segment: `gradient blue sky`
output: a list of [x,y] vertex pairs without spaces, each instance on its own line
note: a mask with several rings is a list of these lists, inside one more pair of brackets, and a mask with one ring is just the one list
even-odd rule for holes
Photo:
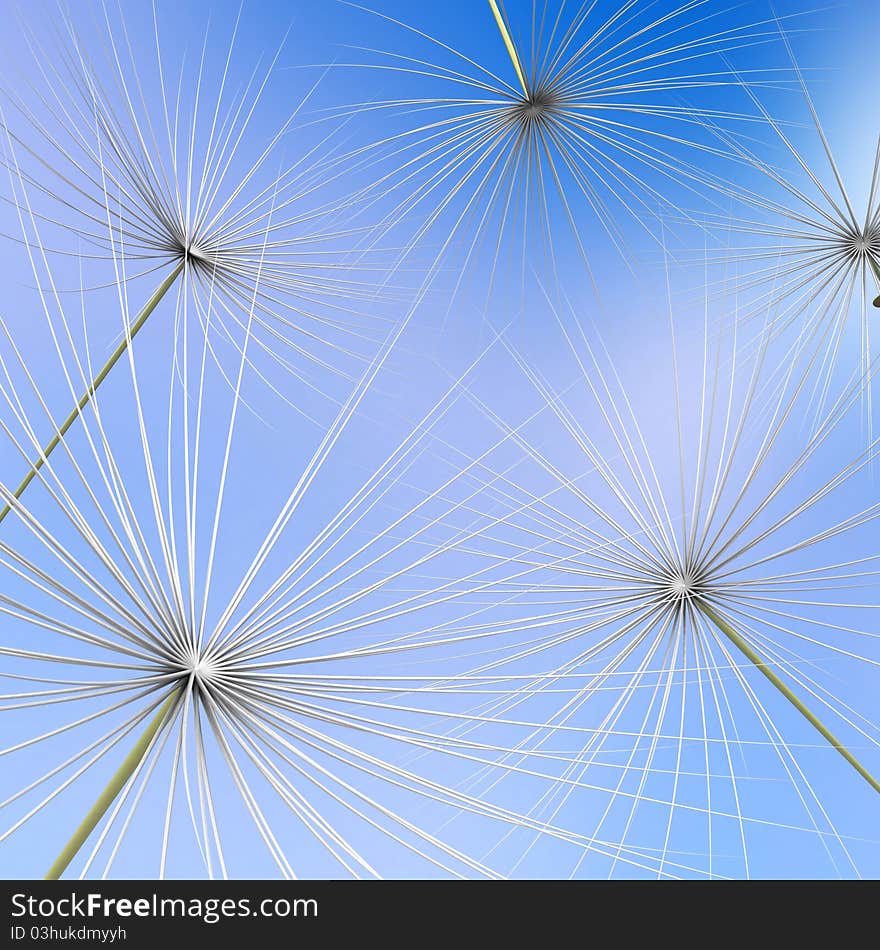
[[[513,338],[561,388],[577,376],[537,286],[521,301],[513,279],[487,311],[480,273],[472,276],[451,310],[441,292],[427,298],[328,463],[288,543],[300,546],[397,442],[484,346],[492,330],[511,325]],[[846,180],[866,184],[853,197],[864,201],[878,136],[876,94],[880,72],[876,51],[880,12],[873,0],[838,0],[796,19],[791,39]],[[636,229],[629,229],[634,266],[630,271],[600,232],[587,234],[590,260],[602,294],[598,304],[569,247],[560,251],[565,290],[617,354],[632,386],[633,399],[651,413],[652,393],[668,363],[667,276],[663,254]],[[389,49],[402,38],[397,28],[339,2],[246,2],[234,77],[243,81],[256,59],[270,55],[288,28],[289,35],[252,132],[254,139],[273,130],[326,65],[357,58],[350,45]],[[242,415],[229,491],[234,500],[223,524],[228,563],[216,580],[220,591],[228,590],[321,436],[321,429],[252,379],[245,389],[254,411]],[[69,404],[23,251],[13,240],[0,241],[0,267],[6,278],[0,312],[56,413]],[[801,759],[864,876],[880,876],[876,798],[826,749],[808,749]],[[507,75],[510,67],[485,3],[467,0],[430,5],[387,0],[374,7],[418,27]],[[67,791],[60,801],[0,846],[0,875],[41,876],[69,825],[92,798],[97,784]],[[753,875],[825,877],[834,870],[814,837],[759,824],[748,847]],[[239,2],[157,0],[168,61],[197,58],[208,20],[212,36],[224,37],[239,8]],[[695,229],[682,228],[675,236],[676,256],[691,263],[671,265],[671,290],[683,339],[699,335],[702,237]],[[534,409],[534,395],[503,353],[493,349],[472,379],[475,390],[514,420]],[[235,877],[258,877],[274,873],[228,780],[218,780],[217,796],[229,806],[228,832]],[[330,70],[309,106],[310,111],[387,96],[397,80],[346,67]],[[163,788],[151,789],[114,872],[121,876],[150,875],[140,854],[154,847],[164,808]],[[137,345],[145,392],[165,400],[176,341],[153,324]],[[491,426],[463,402],[452,409],[436,435],[475,455],[493,436]],[[88,336],[93,361],[107,353],[120,329],[111,289],[89,296]],[[768,107],[789,123],[809,156],[826,171],[799,92],[767,92]],[[328,810],[389,876],[424,873],[418,862],[405,859],[373,833],[353,828],[328,805]],[[850,662],[828,672],[844,678],[841,695],[864,713],[876,715],[876,669]],[[122,456],[140,451],[130,425],[130,387],[120,379],[102,405]],[[577,861],[573,848],[542,841],[517,873],[537,877],[568,876]],[[473,819],[459,817],[448,830],[450,840],[479,854],[492,848],[500,833]],[[122,3],[136,58],[149,59],[154,43],[147,4]],[[52,43],[52,9],[3,1],[4,22],[24,21],[43,42]],[[766,782],[750,792],[749,808],[779,823],[792,802],[778,782]],[[338,870],[306,836],[292,832],[291,843],[308,875],[331,876]],[[385,801],[437,830],[449,816],[435,804],[418,804],[387,789]],[[0,758],[0,799],[21,787],[19,772],[40,768],[39,751],[16,761]],[[18,713],[3,746],[57,721],[57,708]],[[735,51],[737,68],[786,68],[784,52],[776,46]],[[17,83],[29,67],[28,52],[10,29],[2,42],[10,55],[2,81]],[[284,392],[323,426],[331,420],[333,404],[294,386]],[[740,6],[710,0],[707,7],[727,10],[731,23],[770,15],[769,2],[752,0]],[[430,487],[441,482],[449,467],[426,455],[409,475]],[[729,826],[718,830],[718,873],[739,873],[737,861],[723,857],[736,845]],[[811,734],[789,709],[774,705],[782,729],[796,741],[808,742]],[[353,144],[370,140],[383,120],[359,116],[345,130]],[[579,810],[595,816],[601,803],[586,795],[569,803],[565,825],[577,828]],[[865,421],[855,412],[834,445],[862,445]],[[571,447],[550,426],[534,435],[564,460]],[[498,793],[513,808],[537,794],[526,781]],[[874,503],[877,486],[868,478],[858,481],[846,503]],[[507,866],[529,841],[525,833],[496,851],[499,867]],[[5,443],[0,452],[4,481],[11,484],[22,462]],[[181,876],[199,873],[195,853],[176,856],[168,872]],[[59,281],[76,288],[79,277],[74,261],[52,262]],[[207,437],[216,452],[224,441],[226,416],[220,409]],[[14,211],[6,202],[0,210],[0,232],[15,235],[19,228]],[[10,622],[0,643],[27,643],[31,632]],[[855,322],[844,338],[843,353],[855,359],[860,343]],[[758,129],[755,138],[771,154],[784,159],[767,129]],[[700,842],[702,832],[684,819],[680,841]],[[381,304],[381,316],[396,319],[405,308],[399,301]],[[27,809],[0,809],[0,831]],[[219,407],[224,404],[224,382],[215,372],[210,380]],[[404,489],[387,503],[390,511],[413,503]],[[88,38],[87,3],[71,7]],[[775,3],[778,14],[803,13],[803,3]],[[447,782],[466,775],[448,775],[442,761],[426,768]],[[335,379],[328,384],[336,400],[345,398],[347,383]],[[607,866],[586,862],[579,874],[607,874]],[[86,284],[101,283],[98,264],[88,267]],[[133,300],[155,282],[152,276],[136,283]],[[274,385],[286,385],[276,366],[266,365]],[[758,755],[744,769],[773,768]],[[267,806],[278,821],[287,820],[278,802]],[[291,134],[307,138],[317,134],[312,124]],[[696,359],[700,348],[684,343],[689,360]],[[654,9],[673,8],[674,0],[657,0]],[[60,760],[65,748],[60,741],[52,753]],[[299,138],[288,145],[292,153],[303,146]],[[877,748],[867,751],[877,771]],[[858,541],[870,553],[871,540]]]

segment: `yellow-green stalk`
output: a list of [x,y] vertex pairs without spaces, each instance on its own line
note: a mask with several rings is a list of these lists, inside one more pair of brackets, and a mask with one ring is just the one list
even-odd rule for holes
[[167,716],[179,695],[179,688],[165,700],[149,723],[146,729],[85,817],[46,874],[45,880],[55,880],[59,879],[141,762],[155,737],[165,723]]
[[[12,494],[15,501],[19,499],[73,424],[94,396],[98,388],[127,349],[130,343],[145,324],[161,300],[180,274],[185,262],[181,261],[161,283],[131,326],[123,341],[119,344],[57,431],[55,435],[46,445],[39,458],[34,461],[26,475]],[[0,511],[0,524],[12,510],[14,502],[10,501]]]
[[868,783],[875,791],[880,792],[880,783],[867,769],[793,692],[770,667],[764,659],[741,637],[739,633],[704,600],[698,598],[694,602],[703,615],[740,650],[801,714],[841,755]]
[[[868,258],[879,287],[880,285],[880,263],[872,254]],[[873,306],[880,309],[880,294],[873,301]]]
[[496,0],[489,0],[489,4],[500,32],[506,48],[515,70],[519,81],[523,91],[524,96],[528,98],[528,89],[518,54],[510,34],[500,10],[497,4]]

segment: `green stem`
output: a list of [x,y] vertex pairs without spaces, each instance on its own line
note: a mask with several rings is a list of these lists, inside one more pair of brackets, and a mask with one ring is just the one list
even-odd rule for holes
[[519,57],[512,39],[500,10],[497,4],[496,0],[489,0],[489,4],[500,32],[506,48],[515,70],[523,91],[524,96],[529,97],[528,88],[524,76]]
[[177,688],[162,704],[146,729],[74,833],[45,876],[46,881],[59,879],[141,762],[156,735],[164,724],[168,713],[180,693]]
[[[29,471],[13,493],[13,499],[18,500],[46,462],[49,456],[60,443],[67,432],[93,397],[98,388],[127,349],[130,343],[145,324],[160,301],[182,271],[185,262],[181,261],[161,283],[140,313],[123,340],[114,351],[99,373],[93,380],[74,408],[57,430],[55,435],[44,448],[39,458],[33,462]],[[0,524],[12,510],[14,501],[10,501],[0,511]]]
[[[868,258],[872,268],[879,287],[880,287],[880,262],[871,255]],[[873,306],[879,308],[880,308],[880,294],[873,301]]]
[[695,600],[696,606],[765,676],[805,718],[843,757],[868,783],[876,791],[880,794],[880,783],[792,691],[768,665],[764,659],[744,640],[730,624],[726,621],[704,600]]

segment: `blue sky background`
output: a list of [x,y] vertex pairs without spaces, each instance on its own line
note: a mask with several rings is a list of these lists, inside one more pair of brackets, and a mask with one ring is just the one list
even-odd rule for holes
[[[613,354],[633,403],[645,416],[654,463],[672,480],[677,456],[669,431],[669,312],[671,300],[691,410],[700,372],[705,246],[722,247],[728,238],[668,219],[669,256],[642,229],[626,223],[627,263],[592,221],[582,235],[599,289],[598,300],[570,243],[559,244],[560,287],[529,271],[523,295],[516,265],[509,262],[487,301],[485,260],[467,271],[452,306],[448,294],[462,274],[456,246],[345,431],[265,570],[266,587],[469,366],[467,386],[513,426],[537,412],[536,394],[501,345],[485,349],[499,329],[552,382],[576,414],[594,411],[550,309],[565,295]],[[261,352],[253,360],[271,385],[246,372],[243,393],[249,407],[238,418],[211,612],[225,603],[303,467],[387,331],[409,313],[437,235],[394,276],[380,301],[356,301],[361,336],[335,376],[311,364],[303,372],[327,392],[319,396]],[[814,877],[880,874],[876,797],[779,697],[751,678],[786,739],[802,746],[797,756],[853,859],[846,864],[841,841],[781,826],[802,824],[805,815],[772,754],[754,748],[743,756],[744,810],[757,819],[748,825],[749,872],[754,876]],[[792,42],[833,148],[857,205],[865,200],[877,141],[876,105],[878,9],[868,0],[838,0],[794,19]],[[342,3],[246,3],[231,78],[238,82],[290,32],[249,134],[251,144],[271,135],[328,64],[372,58],[347,47],[426,49],[393,25]],[[581,862],[572,844],[516,832],[403,792],[349,768],[339,773],[369,795],[501,872],[529,877],[606,876],[612,868],[606,851]],[[352,552],[500,439],[499,429],[467,398],[454,398],[411,459],[411,467],[340,548]],[[0,270],[6,276],[0,313],[51,410],[60,416],[71,403],[22,244],[0,241]],[[121,756],[121,749],[0,845],[0,875],[40,877]],[[327,72],[280,151],[280,161],[323,139],[328,110],[394,95],[419,97],[419,80],[337,65]],[[390,0],[375,7],[440,38],[507,78],[511,67],[485,3],[414,5]],[[167,299],[135,347],[141,394],[162,410],[146,416],[154,446],[166,445],[168,400],[184,338]],[[209,64],[219,66],[238,2],[157,2],[167,62],[196,61],[210,17]],[[120,313],[107,263],[53,255],[51,272],[62,289],[84,286],[88,352],[98,365],[119,337]],[[445,511],[445,520],[387,562],[398,565],[468,524],[490,523],[501,509],[493,492],[475,494],[469,511],[455,506],[477,489],[467,474],[413,516],[410,530]],[[277,874],[217,756],[213,770],[231,876],[257,877]],[[98,400],[128,487],[149,515],[130,381],[123,365]],[[113,870],[118,877],[155,874],[168,779],[150,785]],[[851,707],[876,722],[877,645],[858,643],[875,665],[804,651],[803,662],[819,661],[822,682]],[[314,803],[388,877],[436,872],[316,792]],[[298,874],[321,877],[342,873],[269,790],[261,799]],[[205,500],[211,499],[228,425],[230,386],[212,363],[207,378]],[[359,736],[355,744],[449,785],[469,780],[474,764],[440,755],[422,756],[375,737]],[[0,757],[0,801],[74,750],[63,735],[32,750]],[[476,647],[460,656],[452,649],[359,664],[363,675],[453,673],[481,661]],[[795,88],[760,94],[824,175],[828,172],[800,93]],[[803,482],[814,486],[866,443],[866,409],[858,404]],[[866,472],[841,496],[801,519],[804,535],[876,502],[876,481]],[[560,427],[544,414],[524,431],[573,478],[584,475],[586,466]],[[2,747],[76,717],[63,705],[5,713]],[[705,822],[685,808],[675,818],[676,860],[705,874]],[[329,145],[353,148],[398,130],[403,119],[367,111],[354,115]],[[580,788],[559,811],[556,822],[578,833],[591,835],[608,796]],[[149,84],[154,41],[147,4],[122,3],[134,55]],[[203,874],[179,790],[169,875]],[[40,108],[21,77],[38,78],[23,39],[9,29],[3,85]],[[745,872],[735,821],[714,822],[714,873],[739,877]],[[486,793],[502,806],[526,811],[542,793],[542,778],[512,774]],[[627,842],[646,849],[661,847],[667,810],[644,805],[627,834]],[[1,4],[6,22],[20,21],[51,49],[55,8]],[[543,476],[505,443],[489,456],[495,470],[509,470],[532,491],[549,491]],[[396,586],[426,583],[426,575],[450,579],[476,569],[475,553],[450,554]],[[785,50],[770,43],[732,53],[737,69],[787,69]],[[737,6],[710,0],[706,6],[731,25],[768,17],[770,4],[756,0]],[[840,560],[876,552],[876,524],[831,547]],[[473,600],[432,607],[418,621],[424,625],[465,622]],[[840,385],[860,353],[857,321],[848,322],[834,385]],[[0,644],[22,648],[35,641],[32,626],[6,617]],[[24,461],[6,441],[0,448],[3,484],[17,484]],[[766,127],[753,126],[754,148],[783,164],[789,160]],[[64,293],[64,308],[78,346],[84,347],[79,294]],[[71,10],[85,43],[95,41],[94,6],[82,3]],[[743,106],[740,93],[697,91],[693,96],[716,109]],[[40,800],[32,794],[0,810],[0,833]],[[807,405],[787,429],[780,460],[806,436]],[[41,558],[22,527],[6,521],[2,541]],[[361,170],[347,183],[325,183],[328,201],[368,182],[372,172]],[[558,698],[550,693],[525,705],[532,722],[551,715]],[[5,569],[3,594],[45,602]],[[387,268],[405,227],[365,259]],[[130,282],[132,311],[159,280],[152,274]],[[74,433],[69,443],[87,472],[98,478],[83,435]],[[872,609],[843,611],[834,621],[875,628]],[[45,515],[76,556],[87,556],[68,524]],[[74,237],[48,225],[40,229],[45,241],[75,251]],[[845,732],[875,772],[880,768],[877,747]],[[21,236],[16,210],[4,201],[0,232]],[[179,479],[182,446],[178,392],[172,441]],[[407,631],[406,619],[368,633],[369,643]],[[522,731],[498,726],[486,740],[513,746]],[[219,367],[234,374],[238,364],[234,347],[220,345]],[[19,368],[10,371],[31,411],[39,411]],[[507,620],[534,608],[515,604],[484,613]],[[86,503],[68,462],[58,460],[57,472]],[[528,4],[510,4],[514,30],[525,28]],[[37,484],[27,498],[35,511],[53,510]],[[602,826],[607,841],[625,827],[623,811]],[[2,657],[4,672],[28,674],[29,662]],[[669,795],[668,778],[658,771],[647,792]],[[472,701],[457,697],[424,701],[461,710]],[[707,210],[698,198],[669,192],[696,213]],[[91,724],[79,730],[78,749],[101,734]],[[634,865],[616,866],[618,876],[652,876]],[[549,747],[571,751],[572,737],[560,732]],[[380,590],[363,609],[390,602],[394,594]],[[744,709],[743,730],[755,738],[761,730]],[[601,702],[578,721],[586,729],[600,716]],[[802,3],[779,3],[778,14],[804,13]],[[730,315],[732,306],[712,301],[712,319]],[[719,783],[717,807],[731,809],[730,793]],[[400,725],[423,726],[427,718],[400,716]],[[189,336],[191,368],[198,364],[195,333]],[[699,803],[702,790],[688,785],[681,794]],[[171,758],[167,748],[156,772],[167,776]],[[658,758],[660,768],[675,768],[666,750]],[[23,167],[36,169],[32,157],[18,149]],[[534,659],[533,674],[556,656]],[[242,164],[260,147],[242,146]],[[353,220],[367,227],[375,209]],[[7,693],[28,688],[10,678]],[[871,590],[853,593],[870,605]],[[17,117],[3,104],[10,127]],[[726,271],[729,290],[738,270]]]

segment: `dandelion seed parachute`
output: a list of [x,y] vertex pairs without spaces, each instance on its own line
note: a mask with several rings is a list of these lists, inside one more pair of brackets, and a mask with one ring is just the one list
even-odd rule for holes
[[[782,333],[793,324],[803,326],[806,334],[825,343],[825,359],[817,371],[819,412],[830,393],[832,378],[839,367],[847,380],[851,367],[840,364],[846,351],[845,332],[852,319],[858,321],[861,372],[866,378],[874,357],[873,308],[880,307],[880,166],[880,139],[875,143],[871,170],[862,183],[847,176],[838,161],[786,32],[780,27],[808,114],[812,134],[808,145],[796,142],[795,131],[773,117],[754,92],[751,96],[784,152],[784,160],[762,158],[742,141],[726,140],[730,148],[740,156],[745,175],[757,174],[753,187],[730,183],[728,194],[744,211],[722,219],[709,218],[736,232],[746,240],[722,254],[723,258],[747,267],[742,269],[741,288],[759,291],[752,306],[758,317],[771,307],[777,311],[776,322]],[[871,424],[871,388],[866,385],[868,428]]]
[[[761,334],[741,332],[736,319],[706,312],[702,328],[676,313],[667,356],[657,340],[644,357],[604,345],[602,334],[579,319],[575,305],[548,307],[576,376],[574,386],[559,378],[566,361],[553,349],[551,375],[511,343],[507,349],[544,411],[526,428],[511,409],[493,408],[497,426],[516,440],[523,454],[509,502],[526,506],[481,537],[480,548],[513,556],[523,572],[498,584],[494,596],[508,623],[524,632],[521,650],[475,672],[519,675],[524,688],[494,710],[498,720],[544,722],[521,734],[516,761],[547,776],[547,785],[527,814],[654,854],[661,871],[668,857],[686,852],[699,872],[713,876],[789,873],[771,842],[790,840],[793,851],[841,875],[859,875],[860,826],[851,815],[877,813],[880,728],[869,699],[880,661],[872,617],[880,580],[875,539],[880,512],[869,471],[880,450],[876,438],[860,451],[852,449],[862,382],[858,373],[829,404],[811,433],[804,434],[803,410],[821,351],[802,342],[795,359],[768,314]],[[575,860],[573,874],[630,874],[613,860],[585,853]],[[536,838],[535,854],[547,846]]]
[[[720,12],[689,1],[664,11],[649,3],[524,4],[509,16],[503,5],[490,0],[482,15],[499,30],[491,50],[469,51],[377,12],[373,14],[393,26],[401,40],[393,50],[364,49],[362,67],[393,78],[385,97],[356,107],[381,113],[395,130],[363,154],[377,169],[377,180],[364,194],[364,206],[385,213],[380,233],[410,233],[403,247],[432,245],[455,275],[456,289],[479,259],[485,266],[490,289],[504,273],[504,283],[521,288],[525,273],[536,268],[550,280],[570,247],[589,269],[598,235],[629,260],[631,224],[656,246],[663,216],[682,216],[682,208],[697,197],[705,202],[724,189],[732,151],[719,143],[715,130],[756,120],[747,97],[739,94],[743,83],[775,86],[785,81],[781,74],[757,70],[737,76],[721,57],[738,49],[779,41],[775,23],[721,23]],[[495,53],[500,46],[508,53],[502,68]],[[712,92],[712,104],[699,105],[700,96]],[[480,17],[480,5],[470,5],[469,16]]]
[[[132,412],[143,437],[140,455],[120,435],[116,407],[97,396],[83,417],[84,450],[70,456],[68,473],[56,455],[38,474],[49,496],[34,494],[32,509],[10,498],[18,518],[16,542],[0,541],[5,579],[2,610],[14,626],[25,623],[20,642],[13,630],[0,649],[7,661],[4,678],[40,684],[3,695],[5,758],[26,756],[29,748],[44,749],[33,782],[24,779],[2,802],[6,813],[24,800],[35,807],[11,824],[16,830],[54,802],[122,758],[116,749],[143,735],[49,873],[57,877],[85,842],[86,871],[101,852],[109,870],[144,797],[149,801],[161,773],[167,780],[167,816],[153,857],[163,874],[179,820],[178,784],[184,785],[207,874],[223,874],[234,857],[220,842],[228,833],[217,770],[225,765],[279,873],[294,874],[272,827],[279,819],[276,804],[267,805],[251,790],[260,782],[273,800],[278,796],[348,872],[370,874],[372,869],[308,801],[326,796],[332,810],[346,790],[346,756],[356,751],[358,731],[383,729],[368,706],[359,717],[355,697],[373,692],[380,702],[398,690],[370,677],[366,692],[345,670],[345,657],[393,650],[391,633],[356,637],[352,633],[395,612],[377,596],[372,608],[359,602],[394,579],[372,576],[388,551],[357,537],[372,506],[388,492],[422,439],[420,432],[301,550],[273,562],[271,556],[317,465],[314,458],[251,558],[233,558],[241,575],[224,604],[208,605],[231,559],[224,526],[238,506],[223,498],[225,482],[235,480],[236,460],[230,452],[238,393],[232,406],[227,445],[202,414],[209,404],[215,413],[224,393],[196,356],[196,409],[171,391],[175,434],[143,416],[135,387]],[[44,734],[13,741],[16,712],[39,703],[55,706],[56,725]],[[352,788],[349,821],[374,810],[364,822],[386,822],[396,814]],[[418,596],[399,596],[389,602],[405,615],[416,609]],[[132,360],[137,388],[150,376],[149,369]],[[380,769],[381,760],[362,752],[361,766]],[[13,390],[3,387],[8,411],[18,407]],[[257,563],[277,565],[264,583]],[[351,724],[348,741],[331,740],[335,730],[346,736],[345,720]],[[313,794],[295,788],[301,779],[312,784]],[[191,440],[178,449],[181,425]],[[246,594],[263,583],[262,593],[247,600]],[[167,496],[159,487],[168,466]],[[341,711],[331,709],[338,692]],[[53,539],[67,537],[64,549]]]
[[[236,60],[241,10],[218,56],[210,27],[205,31],[198,60],[188,68],[167,56],[156,6],[149,24],[155,34],[154,59],[136,54],[121,7],[115,20],[102,4],[96,35],[86,34],[67,12],[59,11],[63,35],[49,51],[26,29],[22,31],[33,57],[17,79],[7,78],[2,123],[11,202],[22,220],[20,239],[31,248],[99,264],[97,283],[124,286],[126,299],[135,299],[143,279],[158,279],[158,286],[136,315],[126,316],[122,340],[20,484],[23,492],[39,468],[168,293],[177,290],[176,325],[183,319],[198,319],[212,334],[212,351],[240,349],[246,314],[254,307],[251,353],[310,391],[332,393],[328,380],[353,381],[386,332],[378,256],[358,251],[358,232],[344,223],[347,202],[335,136],[344,135],[338,125],[308,132],[302,116],[321,81],[315,82],[280,120],[261,112],[284,42],[268,63],[257,63],[242,79]],[[33,233],[36,224],[56,230],[58,247]]]

